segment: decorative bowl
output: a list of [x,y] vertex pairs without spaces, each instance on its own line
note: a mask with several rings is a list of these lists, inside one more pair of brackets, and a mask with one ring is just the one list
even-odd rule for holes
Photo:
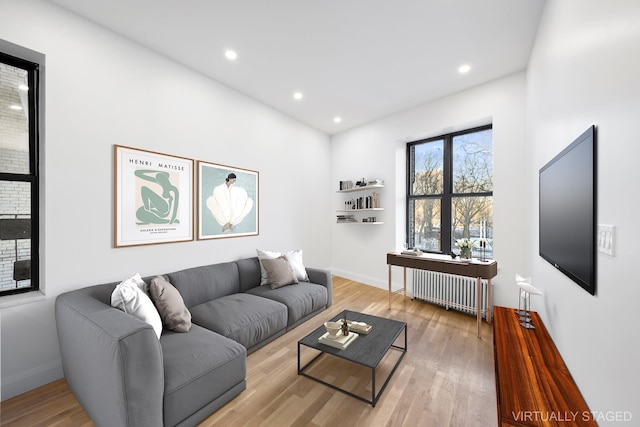
[[338,322],[325,322],[324,325],[327,331],[331,336],[335,336],[341,331],[342,323]]

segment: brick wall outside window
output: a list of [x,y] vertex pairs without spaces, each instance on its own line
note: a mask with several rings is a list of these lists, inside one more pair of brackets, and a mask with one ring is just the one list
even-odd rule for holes
[[[29,156],[28,123],[26,115],[27,105],[23,105],[27,97],[21,97],[18,86],[26,82],[26,71],[0,63],[0,171],[10,173],[29,174]],[[30,185],[25,182],[0,181],[0,219],[11,218],[30,218]],[[31,239],[21,239],[17,240],[0,240],[0,290],[22,286],[30,286],[29,280],[16,283],[13,279],[13,265],[16,260],[26,260],[30,258],[31,244]],[[15,110],[10,108],[11,104],[22,106],[24,110]]]

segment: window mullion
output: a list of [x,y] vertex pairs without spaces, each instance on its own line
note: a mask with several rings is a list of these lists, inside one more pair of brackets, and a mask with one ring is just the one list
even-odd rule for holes
[[451,223],[452,213],[453,172],[453,153],[452,138],[448,136],[444,138],[444,189],[443,194],[441,216],[442,214],[441,223],[442,227],[441,232],[441,249],[443,253],[451,253],[451,239],[452,227]]

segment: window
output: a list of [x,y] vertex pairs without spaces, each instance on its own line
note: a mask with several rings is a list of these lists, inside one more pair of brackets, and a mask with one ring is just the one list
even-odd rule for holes
[[[40,64],[44,62],[42,55],[0,40],[0,295],[5,295],[31,291],[39,289],[39,258],[38,254],[39,242],[38,235],[39,213],[38,151],[41,119],[39,94],[41,89]],[[41,61],[31,62],[36,57]]]
[[478,240],[484,235],[488,243],[483,255],[489,258],[493,257],[493,160],[492,125],[481,127],[414,142],[407,144],[407,245],[429,252],[443,253],[460,252],[455,246],[455,240],[462,238],[471,238],[477,242],[472,254],[477,257],[483,256]]

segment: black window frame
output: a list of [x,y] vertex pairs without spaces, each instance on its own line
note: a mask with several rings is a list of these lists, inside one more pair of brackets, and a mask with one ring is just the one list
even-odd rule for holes
[[0,62],[27,71],[29,89],[27,93],[28,100],[29,164],[29,173],[11,173],[0,170],[0,181],[26,182],[30,184],[30,285],[10,289],[0,290],[0,297],[38,291],[41,289],[40,266],[40,149],[43,142],[44,106],[44,55],[39,53],[0,39]]
[[[453,139],[458,136],[494,129],[492,123],[467,129],[449,133],[407,143],[406,160],[406,220],[405,241],[410,249],[415,247],[414,235],[411,231],[412,212],[411,208],[412,202],[416,200],[435,199],[441,200],[440,237],[440,251],[424,248],[418,248],[425,252],[443,254],[450,254],[454,252],[452,246],[452,202],[455,197],[493,197],[493,190],[485,192],[453,193]],[[411,152],[412,148],[418,145],[430,143],[436,141],[443,141],[443,189],[441,194],[426,194],[416,195],[412,194],[412,180],[414,169]]]

